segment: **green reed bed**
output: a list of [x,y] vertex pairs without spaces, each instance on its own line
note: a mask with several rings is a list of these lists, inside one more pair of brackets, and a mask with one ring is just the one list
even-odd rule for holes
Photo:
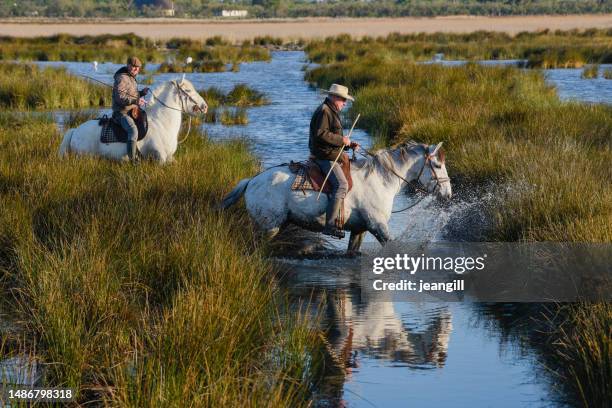
[[48,37],[23,38],[6,36],[0,37],[0,60],[51,61],[90,61],[124,63],[129,55],[136,55],[145,62],[165,62],[169,58],[175,58],[179,61],[184,61],[188,57],[192,57],[194,62],[191,66],[177,63],[164,65],[165,72],[217,72],[225,69],[225,64],[231,63],[235,64],[252,61],[268,61],[271,57],[268,49],[260,45],[249,43],[235,44],[219,37],[210,38],[204,41],[175,38],[167,40],[154,40],[140,37],[133,34],[89,36],[76,36],[62,34]]
[[11,109],[66,109],[109,105],[111,100],[110,88],[95,84],[70,74],[64,68],[40,68],[34,65],[28,64],[4,63],[0,64],[0,107]]
[[226,108],[221,112],[220,119],[221,124],[228,126],[235,125],[244,125],[248,124],[248,116],[246,110],[242,108],[228,109]]
[[310,42],[306,48],[312,61],[320,63],[340,62],[356,58],[372,57],[423,61],[432,59],[438,53],[444,54],[444,59],[475,60],[487,60],[516,59],[527,60],[527,66],[534,68],[578,68],[588,63],[612,63],[612,30],[598,29],[585,30],[525,32],[512,36],[506,33],[481,31],[463,34],[445,33],[421,34],[391,34],[386,37],[365,37],[356,41],[346,34]]
[[252,88],[245,84],[236,84],[227,94],[215,86],[199,91],[201,95],[207,102],[210,107],[226,106],[249,107],[262,106],[270,103],[269,99],[261,92]]
[[215,208],[227,187],[256,170],[256,163],[242,142],[215,144],[202,137],[191,137],[180,147],[176,163],[164,167],[148,162],[135,166],[82,157],[56,158],[60,137],[53,122],[44,117],[0,115],[0,288],[22,333],[16,340],[22,349],[33,350],[45,364],[44,385],[71,387],[79,391],[78,401],[125,406],[299,406],[307,403],[311,381],[319,368],[318,340],[305,318],[285,310],[285,303],[274,282],[270,262],[243,209],[222,213]]
[[[306,75],[308,80],[324,89],[334,82],[348,85],[355,94],[356,100],[349,113],[353,117],[361,113],[360,124],[385,145],[411,139],[428,143],[444,142],[447,153],[447,167],[457,189],[469,190],[478,185],[496,185],[496,199],[485,208],[492,222],[492,229],[486,239],[505,241],[612,242],[612,170],[609,165],[611,161],[612,107],[561,102],[552,88],[547,86],[540,72],[469,64],[460,68],[406,63],[402,58],[365,56],[311,70]],[[558,310],[546,350],[558,359],[553,368],[559,371],[571,397],[587,406],[604,406],[610,400],[604,397],[612,382],[612,373],[609,369],[611,333],[609,327],[609,308],[605,303]],[[559,321],[574,321],[564,330],[559,329]],[[604,310],[596,313],[590,309]]]
[[599,65],[595,64],[584,68],[584,69],[581,75],[581,78],[586,79],[597,79],[599,75]]
[[156,43],[152,40],[139,37],[133,34],[89,36],[73,36],[66,33],[47,37],[24,38],[4,36],[0,38],[0,59],[11,61],[15,60],[36,61],[79,61],[84,62],[99,61],[124,62],[128,56],[136,54],[142,59],[148,61],[163,61],[163,55],[161,51],[163,44]]

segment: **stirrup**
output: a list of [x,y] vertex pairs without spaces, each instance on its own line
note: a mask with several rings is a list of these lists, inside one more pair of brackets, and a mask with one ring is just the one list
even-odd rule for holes
[[323,229],[322,233],[326,235],[332,236],[339,239],[343,239],[345,237],[345,233],[343,230],[333,227],[327,226]]

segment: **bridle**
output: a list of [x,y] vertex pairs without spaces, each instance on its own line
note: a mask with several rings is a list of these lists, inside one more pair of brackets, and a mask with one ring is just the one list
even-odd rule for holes
[[180,86],[176,80],[170,82],[176,87],[179,94],[179,100],[181,104],[181,108],[179,109],[169,106],[164,102],[152,93],[152,97],[157,100],[160,104],[166,108],[184,113],[189,116],[188,127],[187,131],[183,139],[176,141],[181,145],[189,136],[191,128],[191,119],[195,116],[194,113],[190,112],[185,109],[186,104],[190,100],[194,106],[193,111],[197,113],[206,113],[206,108],[204,109],[200,108],[198,102],[186,91]]
[[415,180],[408,183],[416,190],[425,193],[429,193],[427,186],[423,185],[420,181],[420,177],[421,177],[426,166],[429,166],[432,175],[432,179],[428,183],[428,185],[435,180],[435,184],[432,190],[433,193],[436,189],[440,187],[441,183],[450,182],[450,177],[439,177],[436,172],[433,164],[431,160],[433,156],[429,154],[428,149],[424,152],[425,160],[423,165]]
[[186,111],[185,107],[189,100],[192,102],[194,106],[193,111],[197,113],[205,111],[201,108],[200,109],[198,102],[186,91],[180,86],[176,80],[170,82],[176,87],[179,94],[179,100],[181,104],[181,108],[179,109],[169,106],[154,94],[151,96],[156,100],[163,106],[166,108],[184,113],[190,116],[195,116],[192,112]]
[[[415,189],[415,190],[426,194],[430,193],[426,186],[421,183],[420,178],[428,165],[432,174],[432,180],[428,181],[428,185],[434,180],[436,184],[432,190],[433,193],[442,183],[451,181],[449,177],[439,177],[436,172],[432,160],[433,155],[429,154],[428,149],[425,149],[424,155],[425,160],[415,180],[409,181],[396,172],[392,162],[390,169],[385,163],[381,161],[382,165],[393,174],[408,185]],[[376,155],[366,149],[360,148],[370,156],[376,158]],[[361,154],[365,157],[368,156]]]

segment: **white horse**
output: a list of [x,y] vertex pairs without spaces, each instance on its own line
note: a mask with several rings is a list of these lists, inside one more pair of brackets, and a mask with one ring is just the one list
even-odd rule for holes
[[[137,142],[138,149],[145,158],[152,158],[161,163],[172,161],[178,145],[178,136],[181,124],[182,114],[200,113],[205,114],[208,107],[204,100],[195,89],[192,83],[185,79],[179,81],[175,80],[165,82],[152,91],[150,96],[147,110],[148,122],[148,131],[145,138]],[[60,146],[59,153],[62,158],[70,152],[99,156],[115,160],[128,160],[125,143],[101,143],[100,139],[102,127],[98,124],[98,120],[89,120],[78,127],[67,131]]]
[[[452,194],[450,180],[447,173],[441,144],[431,146],[409,142],[392,149],[385,149],[366,159],[357,160],[352,166],[353,187],[344,200],[345,230],[351,231],[348,252],[356,252],[360,248],[365,232],[370,231],[383,246],[390,238],[388,223],[391,215],[394,198],[406,183],[419,183],[421,189],[431,193],[436,192],[439,198],[450,198]],[[234,204],[244,195],[248,212],[259,228],[270,237],[275,236],[284,225],[291,223],[313,231],[321,231],[324,227],[327,196],[323,194],[317,202],[317,193],[312,191],[291,190],[291,185],[295,177],[285,165],[264,171],[251,179],[243,179],[223,200],[221,207],[226,208]]]

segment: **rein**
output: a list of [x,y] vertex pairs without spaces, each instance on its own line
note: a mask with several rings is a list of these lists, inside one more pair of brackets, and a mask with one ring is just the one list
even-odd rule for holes
[[[397,173],[393,167],[389,168],[382,160],[381,163],[387,170],[410,186],[416,191],[426,194],[430,194],[426,187],[419,181],[426,166],[429,165],[431,171],[433,176],[432,178],[436,183],[433,189],[433,191],[442,183],[451,180],[447,177],[439,178],[431,161],[431,156],[426,149],[425,154],[425,161],[415,180],[409,181]],[[405,211],[419,204],[425,197],[424,195],[416,202],[400,210],[392,211],[392,213],[397,213]],[[367,150],[362,148],[367,154],[359,153],[363,156],[367,158],[368,155],[376,159],[376,155]]]
[[[179,99],[181,103],[181,109],[169,106],[163,101],[159,98],[151,91],[152,98],[154,99],[166,108],[184,113],[192,117],[195,115],[185,110],[184,107],[185,102],[181,95],[184,96],[193,102],[195,106],[199,109],[197,101],[196,101],[183,89],[180,86],[174,79],[171,83],[176,86],[179,93]],[[91,80],[111,88],[114,86],[86,75],[81,75],[78,76]],[[139,98],[141,96],[130,94],[127,95],[135,98]]]

